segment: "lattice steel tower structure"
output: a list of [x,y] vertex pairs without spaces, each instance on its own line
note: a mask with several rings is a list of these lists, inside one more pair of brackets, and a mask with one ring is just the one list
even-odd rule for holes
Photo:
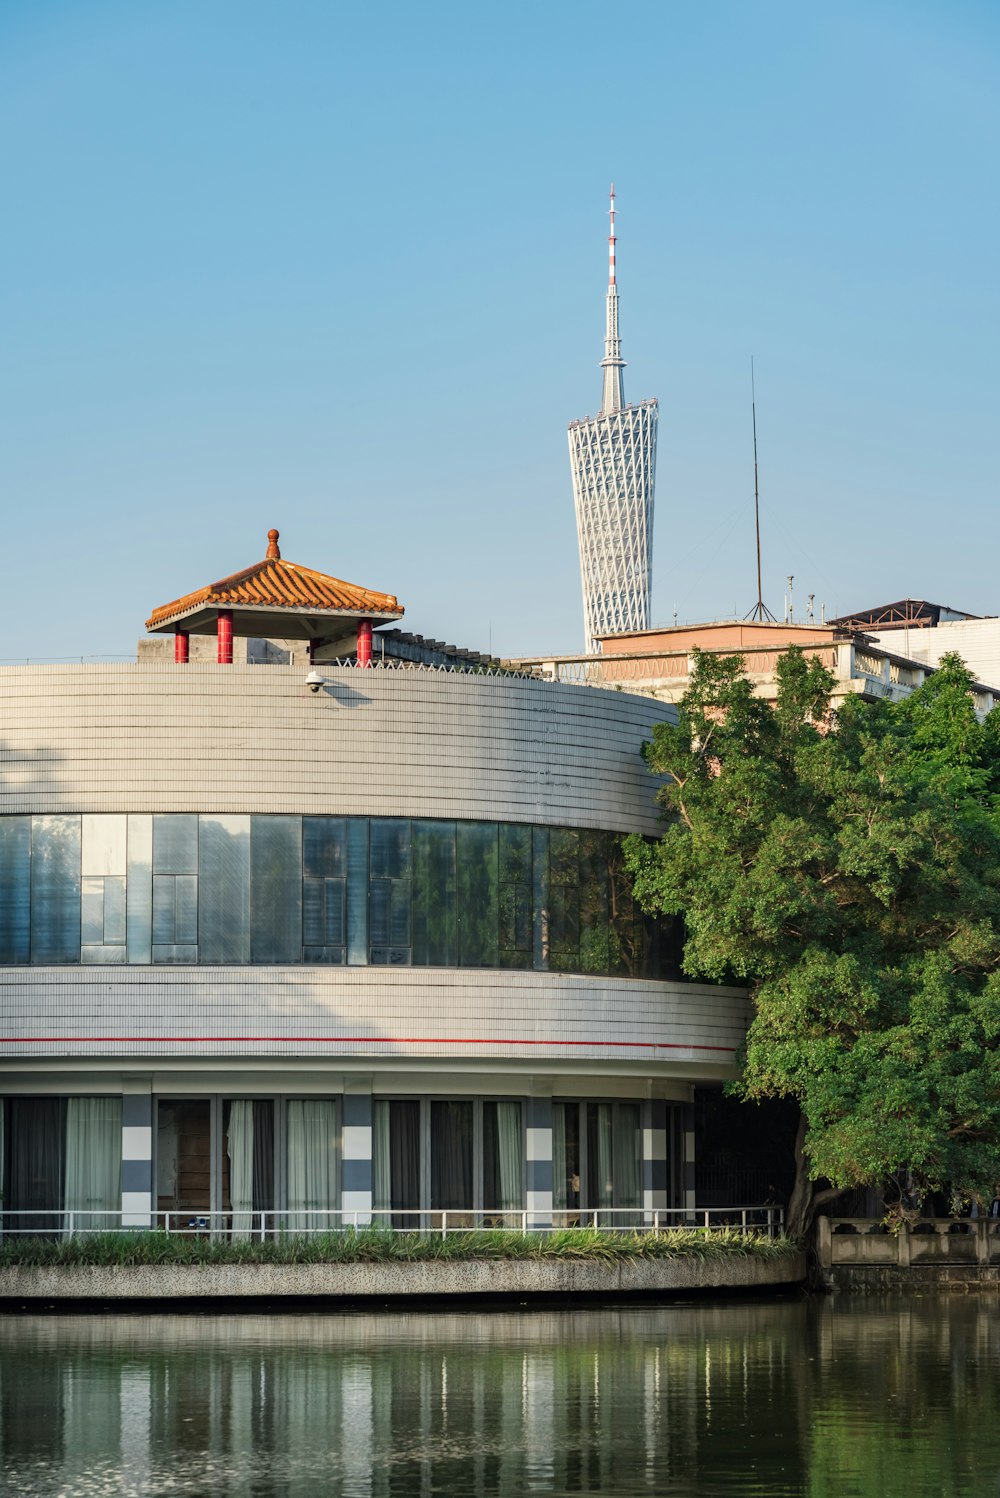
[[609,268],[602,407],[599,415],[570,423],[568,433],[580,556],[587,654],[594,652],[599,635],[649,628],[650,617],[652,533],[658,403],[653,399],[626,407],[624,400],[615,257],[615,191],[612,183],[610,199]]

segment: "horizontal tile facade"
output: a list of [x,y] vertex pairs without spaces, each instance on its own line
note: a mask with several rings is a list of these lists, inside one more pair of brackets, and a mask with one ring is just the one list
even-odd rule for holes
[[648,698],[517,678],[438,672],[322,668],[328,686],[314,696],[300,667],[135,664],[0,667],[0,812],[131,811],[280,812],[509,820],[620,831],[656,832],[655,786],[639,753],[654,724],[675,711]]
[[674,1067],[711,1077],[729,1075],[749,1017],[746,997],[739,990],[705,985],[613,980],[566,975],[437,969],[128,968],[4,970],[0,975],[0,1058],[118,1056],[141,1060],[182,1056],[370,1057],[383,1063],[392,1058],[451,1058],[556,1061],[632,1063],[655,1075],[669,1075]]

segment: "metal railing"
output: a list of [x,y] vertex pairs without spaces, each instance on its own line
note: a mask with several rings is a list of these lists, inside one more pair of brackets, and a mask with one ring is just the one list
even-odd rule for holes
[[441,1237],[497,1229],[521,1233],[552,1233],[574,1228],[602,1231],[658,1234],[676,1229],[710,1232],[735,1229],[744,1234],[779,1236],[784,1230],[784,1212],[780,1206],[764,1204],[738,1207],[690,1208],[612,1208],[490,1209],[276,1209],[245,1211],[192,1209],[148,1212],[86,1209],[34,1210],[4,1210],[0,1216],[0,1237],[25,1236],[73,1237],[114,1232],[158,1230],[170,1235],[262,1241],[335,1232],[356,1232],[382,1228],[396,1232]]
[[[462,674],[502,678],[523,677],[532,678],[535,673],[518,665],[485,658],[480,661],[456,659],[437,663],[416,661],[401,657],[374,655],[367,664],[360,663],[355,656],[350,655],[334,660],[316,662],[316,668],[319,672],[339,670],[382,671],[415,673]],[[267,666],[268,662],[253,661],[246,664],[257,666]]]

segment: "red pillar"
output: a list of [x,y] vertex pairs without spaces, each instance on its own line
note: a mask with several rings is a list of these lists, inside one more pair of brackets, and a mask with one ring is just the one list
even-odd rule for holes
[[359,667],[370,667],[372,660],[372,624],[370,620],[359,620],[357,636],[357,663]]
[[232,664],[233,658],[233,621],[232,610],[220,610],[217,619],[217,660],[219,664]]
[[187,664],[189,660],[189,635],[187,631],[178,629],[175,634],[175,663],[180,664]]

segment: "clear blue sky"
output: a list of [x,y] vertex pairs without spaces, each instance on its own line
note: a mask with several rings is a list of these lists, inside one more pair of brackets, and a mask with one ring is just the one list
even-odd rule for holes
[[267,527],[279,525],[285,556],[401,597],[411,629],[501,653],[578,651],[583,629],[565,424],[599,406],[608,181],[616,180],[626,397],[661,399],[653,608],[658,622],[744,613],[754,601],[749,361],[756,358],[766,598],[780,612],[786,572],[834,613],[909,594],[998,613],[1000,7],[988,0],[708,3],[333,4],[333,0],[6,0],[0,9],[0,122],[4,219],[0,245],[0,472],[6,553],[0,657],[131,652],[150,608],[262,557]]

